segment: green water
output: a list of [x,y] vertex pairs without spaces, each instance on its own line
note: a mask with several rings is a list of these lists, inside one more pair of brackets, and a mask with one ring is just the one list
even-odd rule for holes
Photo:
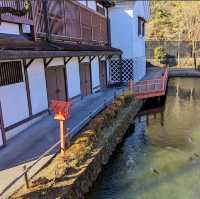
[[164,105],[155,109],[150,109],[148,115],[139,116],[136,118],[134,126],[130,128],[127,136],[112,157],[110,161],[105,167],[90,192],[86,197],[88,199],[200,199],[200,79],[194,78],[177,78],[169,80],[167,97]]

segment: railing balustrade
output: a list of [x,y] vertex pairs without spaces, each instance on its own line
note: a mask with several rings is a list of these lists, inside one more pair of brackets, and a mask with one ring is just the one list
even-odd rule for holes
[[[16,16],[10,13],[1,14],[1,19],[2,21],[18,23],[30,25],[33,25],[32,14],[32,12],[29,12],[27,15],[18,17],[19,16]],[[9,7],[13,8],[17,10],[22,10],[24,7],[24,0],[0,0],[0,7]]]
[[108,42],[107,33],[107,18],[104,16],[90,9],[85,7],[79,3],[75,1],[69,0],[54,0],[48,1],[47,8],[48,31],[45,25],[46,24],[44,11],[42,0],[35,0],[34,2],[33,11],[36,37],[44,36],[49,33],[50,37],[53,39],[57,39],[77,41],[88,43],[92,43],[105,44]]
[[143,99],[147,97],[151,97],[161,95],[165,92],[167,81],[169,70],[167,67],[164,72],[164,75],[159,78],[150,80],[146,80],[142,81],[139,82],[134,84],[134,83],[131,79],[131,83],[129,80],[129,89],[132,90],[133,90],[135,97],[140,99],[144,98]]

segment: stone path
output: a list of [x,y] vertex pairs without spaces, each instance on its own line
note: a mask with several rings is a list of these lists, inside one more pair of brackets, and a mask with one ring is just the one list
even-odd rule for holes
[[147,72],[146,76],[141,80],[150,80],[159,78],[163,75],[161,74],[164,73],[164,69],[159,67],[147,67]]

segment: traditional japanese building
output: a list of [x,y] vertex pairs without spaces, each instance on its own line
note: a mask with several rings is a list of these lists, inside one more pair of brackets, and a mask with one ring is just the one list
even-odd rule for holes
[[[144,76],[146,65],[144,45],[144,23],[147,18],[145,14],[147,4],[140,3],[140,1],[134,3],[126,2],[117,3],[110,0],[98,0],[94,1],[84,0],[79,1],[73,0],[33,0],[31,3],[31,8],[25,16],[17,16],[13,13],[6,13],[1,15],[0,32],[0,138],[0,147],[5,145],[6,141],[46,115],[48,112],[49,103],[52,99],[63,100],[79,100],[88,95],[90,95],[105,89],[109,84],[117,82],[125,82],[131,78],[138,80]],[[23,10],[25,0],[0,0],[0,7],[10,7],[14,10]],[[138,12],[134,11],[135,8]]]

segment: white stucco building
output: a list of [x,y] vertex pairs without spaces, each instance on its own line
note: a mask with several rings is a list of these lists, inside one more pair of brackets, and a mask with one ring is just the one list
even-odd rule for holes
[[[136,81],[140,80],[144,76],[146,72],[146,65],[145,42],[145,23],[149,18],[150,14],[149,1],[147,0],[129,1],[123,0],[125,1],[116,1],[115,6],[109,8],[109,14],[111,30],[111,42],[112,46],[121,49],[123,53],[122,58],[125,63],[125,67],[131,67],[131,64],[133,64],[133,76],[132,78]],[[127,76],[128,75],[124,74],[125,80],[127,80]],[[125,73],[131,70],[124,69]],[[130,77],[131,79],[131,74]]]

